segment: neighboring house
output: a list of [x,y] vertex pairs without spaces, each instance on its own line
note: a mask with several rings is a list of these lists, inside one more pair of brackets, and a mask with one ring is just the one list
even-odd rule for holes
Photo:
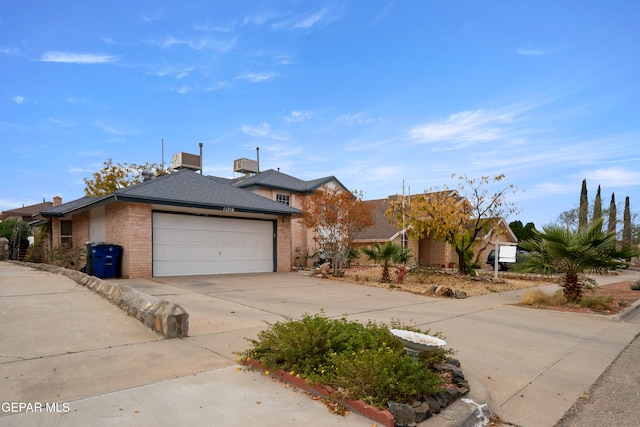
[[[372,247],[376,241],[383,244],[389,241],[410,249],[412,257],[410,263],[418,263],[424,266],[439,267],[457,267],[458,257],[453,247],[444,241],[427,236],[417,241],[408,238],[406,230],[390,221],[385,215],[390,203],[396,196],[390,196],[390,198],[365,201],[371,208],[374,219],[374,225],[356,234],[354,241],[354,249],[359,250],[363,247]],[[505,221],[501,218],[497,224],[497,228],[484,235],[479,235],[474,246],[475,259],[483,266],[489,251],[494,247],[490,244],[496,241],[507,242],[517,242],[517,238]],[[369,263],[366,256],[361,253],[359,258],[354,261],[361,264]],[[462,198],[455,192],[451,192],[450,197]]]
[[102,197],[85,197],[40,211],[37,218],[50,227],[50,245],[55,248],[63,245],[84,248],[86,242],[106,242],[122,246],[122,276],[126,278],[233,273],[289,271],[296,258],[296,248],[313,250],[313,238],[300,224],[300,207],[304,196],[323,186],[344,186],[333,177],[310,181],[303,181],[273,170],[245,174],[242,178],[230,179],[207,176],[185,169],[131,186]]
[[0,221],[5,220],[12,219],[16,219],[21,220],[28,223],[32,221],[34,215],[43,210],[53,206],[53,202],[43,202],[38,204],[28,206],[24,206],[20,208],[4,211],[0,213]]

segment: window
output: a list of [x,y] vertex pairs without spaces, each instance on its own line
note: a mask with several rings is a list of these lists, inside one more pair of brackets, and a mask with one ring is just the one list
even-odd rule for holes
[[71,248],[72,246],[72,221],[66,220],[60,220],[60,243],[62,247],[66,247]]
[[287,205],[290,205],[290,195],[286,194],[277,194],[276,197],[276,201]]

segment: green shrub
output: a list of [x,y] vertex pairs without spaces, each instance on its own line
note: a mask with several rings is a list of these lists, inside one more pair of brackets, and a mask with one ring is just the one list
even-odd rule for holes
[[633,290],[640,291],[640,280],[639,280],[634,283],[630,285],[630,289]]
[[416,359],[406,354],[404,347],[390,332],[391,328],[421,331],[393,321],[390,326],[373,322],[362,324],[341,319],[329,319],[322,313],[313,316],[306,314],[299,320],[287,320],[270,324],[267,329],[259,333],[257,339],[250,339],[251,348],[241,353],[240,357],[257,359],[269,367],[295,373],[308,380],[331,386],[349,398],[362,400],[380,408],[385,408],[389,400],[401,403],[410,403],[415,399],[441,391],[444,380],[429,368],[435,363],[442,361],[454,351],[444,349],[422,354]]
[[613,296],[585,296],[579,301],[579,305],[593,310],[601,311],[610,310],[611,308],[609,304],[613,301]]

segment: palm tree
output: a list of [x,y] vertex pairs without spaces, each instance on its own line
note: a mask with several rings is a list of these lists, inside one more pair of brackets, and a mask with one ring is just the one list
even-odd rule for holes
[[602,228],[602,219],[598,219],[590,227],[574,232],[556,226],[544,227],[542,232],[537,231],[532,239],[520,243],[520,247],[530,253],[520,264],[519,271],[547,274],[553,274],[559,271],[564,273],[562,286],[564,295],[568,301],[577,302],[581,299],[583,285],[580,279],[580,274],[591,273],[603,273],[627,265],[622,259],[630,259],[634,254],[629,250],[624,248],[619,251],[616,247],[615,233],[603,233]]
[[373,248],[363,248],[361,249],[364,254],[368,256],[369,260],[381,263],[383,268],[381,280],[382,283],[390,283],[391,281],[389,271],[390,263],[405,263],[411,258],[410,249],[404,249],[399,245],[394,244],[392,241],[388,241],[383,247],[379,242],[376,241]]

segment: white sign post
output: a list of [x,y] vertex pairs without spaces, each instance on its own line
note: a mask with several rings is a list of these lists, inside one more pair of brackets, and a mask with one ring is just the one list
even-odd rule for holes
[[497,280],[498,277],[499,265],[500,262],[505,262],[516,263],[517,243],[505,242],[499,242],[494,242],[495,247],[494,254],[494,276]]

